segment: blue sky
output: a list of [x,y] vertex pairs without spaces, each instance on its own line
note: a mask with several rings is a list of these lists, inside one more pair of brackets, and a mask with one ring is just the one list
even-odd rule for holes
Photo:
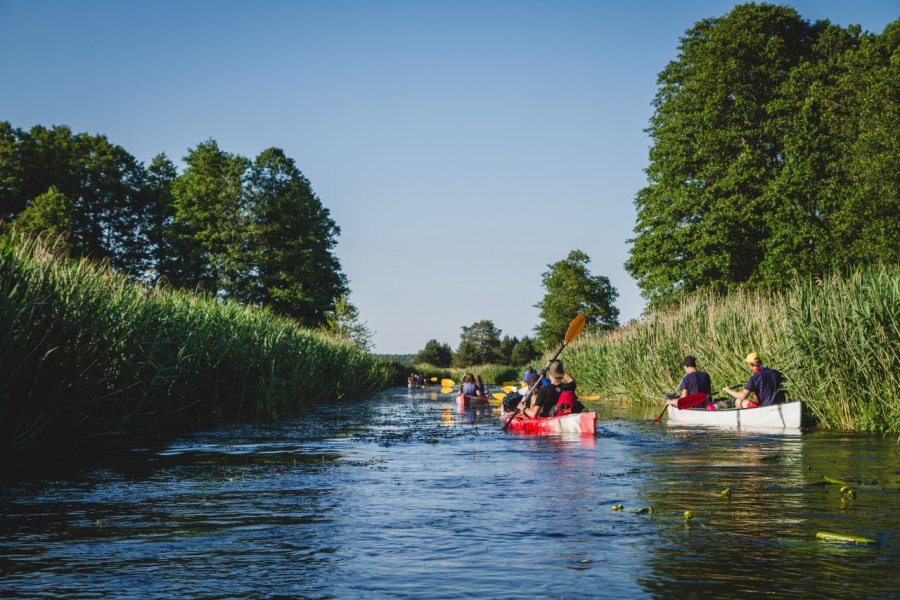
[[[337,250],[362,319],[375,331],[376,352],[415,353],[432,337],[457,347],[461,326],[491,318],[505,335],[530,335],[539,315],[533,305],[542,298],[541,273],[577,247],[591,256],[591,273],[607,276],[618,290],[622,322],[640,316],[645,304],[624,266],[635,217],[633,198],[644,183],[649,143],[645,135],[658,72],[676,56],[678,38],[698,19],[726,14],[736,2],[705,0],[679,2],[473,1],[122,2],[118,1],[49,2],[0,0],[0,118],[18,126],[66,124],[77,132],[103,133],[144,162],[163,151],[178,163],[191,146],[213,137],[224,150],[252,157],[271,145],[283,148],[297,163],[342,230]],[[807,20],[824,19],[878,33],[900,13],[896,1],[809,1],[789,3]]]

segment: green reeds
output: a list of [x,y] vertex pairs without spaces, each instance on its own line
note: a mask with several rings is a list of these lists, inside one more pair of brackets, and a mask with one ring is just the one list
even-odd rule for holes
[[98,264],[64,257],[50,241],[25,238],[11,231],[0,235],[0,448],[6,450],[29,447],[49,442],[75,442],[112,436],[175,433],[226,421],[280,417],[297,413],[302,406],[359,396],[398,382],[402,377],[399,365],[379,360],[336,338],[298,327],[290,320],[266,310],[159,287],[142,287]]
[[846,277],[797,283],[792,289],[779,293],[737,290],[726,296],[703,294],[687,298],[680,306],[603,335],[578,340],[567,351],[566,365],[579,381],[579,388],[637,401],[658,402],[666,391],[673,391],[683,374],[679,364],[684,355],[696,355],[700,369],[711,373],[714,389],[745,382],[749,374],[743,366],[743,358],[750,350],[760,353],[766,364],[784,373],[789,397],[803,400],[809,413],[821,427],[884,432],[900,430],[900,266],[876,266]]

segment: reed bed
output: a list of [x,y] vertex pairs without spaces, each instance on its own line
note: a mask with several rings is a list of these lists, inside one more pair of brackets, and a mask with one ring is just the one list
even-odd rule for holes
[[877,266],[846,276],[797,283],[792,289],[779,293],[739,290],[726,296],[703,294],[689,297],[676,309],[648,316],[640,322],[603,335],[576,340],[565,353],[565,365],[579,381],[579,389],[600,393],[609,398],[627,398],[635,401],[661,403],[664,392],[673,391],[682,376],[681,359],[686,355],[696,355],[699,368],[710,373],[715,387],[743,385],[749,374],[743,366],[743,357],[750,351],[758,352],[767,364],[785,374],[789,397],[803,400],[810,417],[821,426],[838,429],[884,432],[900,432],[900,275],[898,266]]
[[401,365],[376,358],[343,341],[318,332],[301,329],[293,322],[267,310],[159,287],[142,287],[94,262],[64,258],[52,241],[25,238],[9,230],[0,235],[0,444],[6,451],[59,442],[78,442],[181,432],[221,422],[276,418],[298,413],[305,405],[361,396],[402,381]]

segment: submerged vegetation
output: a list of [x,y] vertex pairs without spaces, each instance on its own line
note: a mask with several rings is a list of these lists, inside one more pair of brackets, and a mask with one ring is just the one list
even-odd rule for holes
[[298,413],[302,406],[364,395],[401,380],[400,365],[364,353],[356,345],[319,332],[300,328],[294,320],[263,309],[159,286],[141,286],[101,264],[66,258],[60,243],[24,237],[9,230],[0,234],[0,409],[0,448],[4,451],[59,442],[79,442],[185,431],[221,422],[279,417]]
[[760,353],[766,364],[786,374],[789,396],[802,401],[818,425],[830,428],[884,432],[900,432],[900,266],[872,266],[848,276],[803,281],[782,292],[740,290],[727,295],[701,294],[688,297],[675,308],[651,315],[643,320],[604,335],[584,338],[567,350],[566,365],[579,381],[580,388],[645,402],[659,402],[665,392],[674,390],[682,374],[679,367],[684,354],[696,355],[699,367],[712,375],[714,390],[746,381],[748,374],[741,361],[750,350]]

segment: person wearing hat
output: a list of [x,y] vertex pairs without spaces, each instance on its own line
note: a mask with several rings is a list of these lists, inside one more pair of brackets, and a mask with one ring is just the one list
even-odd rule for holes
[[567,391],[574,393],[576,389],[576,383],[573,377],[565,371],[561,362],[557,360],[550,363],[546,376],[549,380],[549,385],[542,385],[539,390],[531,399],[530,406],[526,406],[523,400],[519,405],[519,410],[528,418],[549,416],[551,411],[559,399],[562,392]]
[[[680,397],[684,397],[688,395],[701,393],[711,396],[711,379],[708,373],[698,370],[696,366],[696,358],[693,356],[685,356],[682,363],[685,374],[678,386],[680,393]],[[667,403],[673,405],[677,406],[678,396],[672,397],[667,393]]]
[[[751,375],[745,385],[743,390],[737,391],[729,387],[722,388],[722,392],[735,398],[735,408],[753,408],[785,402],[785,394],[782,389],[783,377],[781,373],[776,370],[765,367],[757,353],[751,352],[745,358],[744,362],[751,371]],[[755,394],[755,400],[750,399],[750,394]]]

